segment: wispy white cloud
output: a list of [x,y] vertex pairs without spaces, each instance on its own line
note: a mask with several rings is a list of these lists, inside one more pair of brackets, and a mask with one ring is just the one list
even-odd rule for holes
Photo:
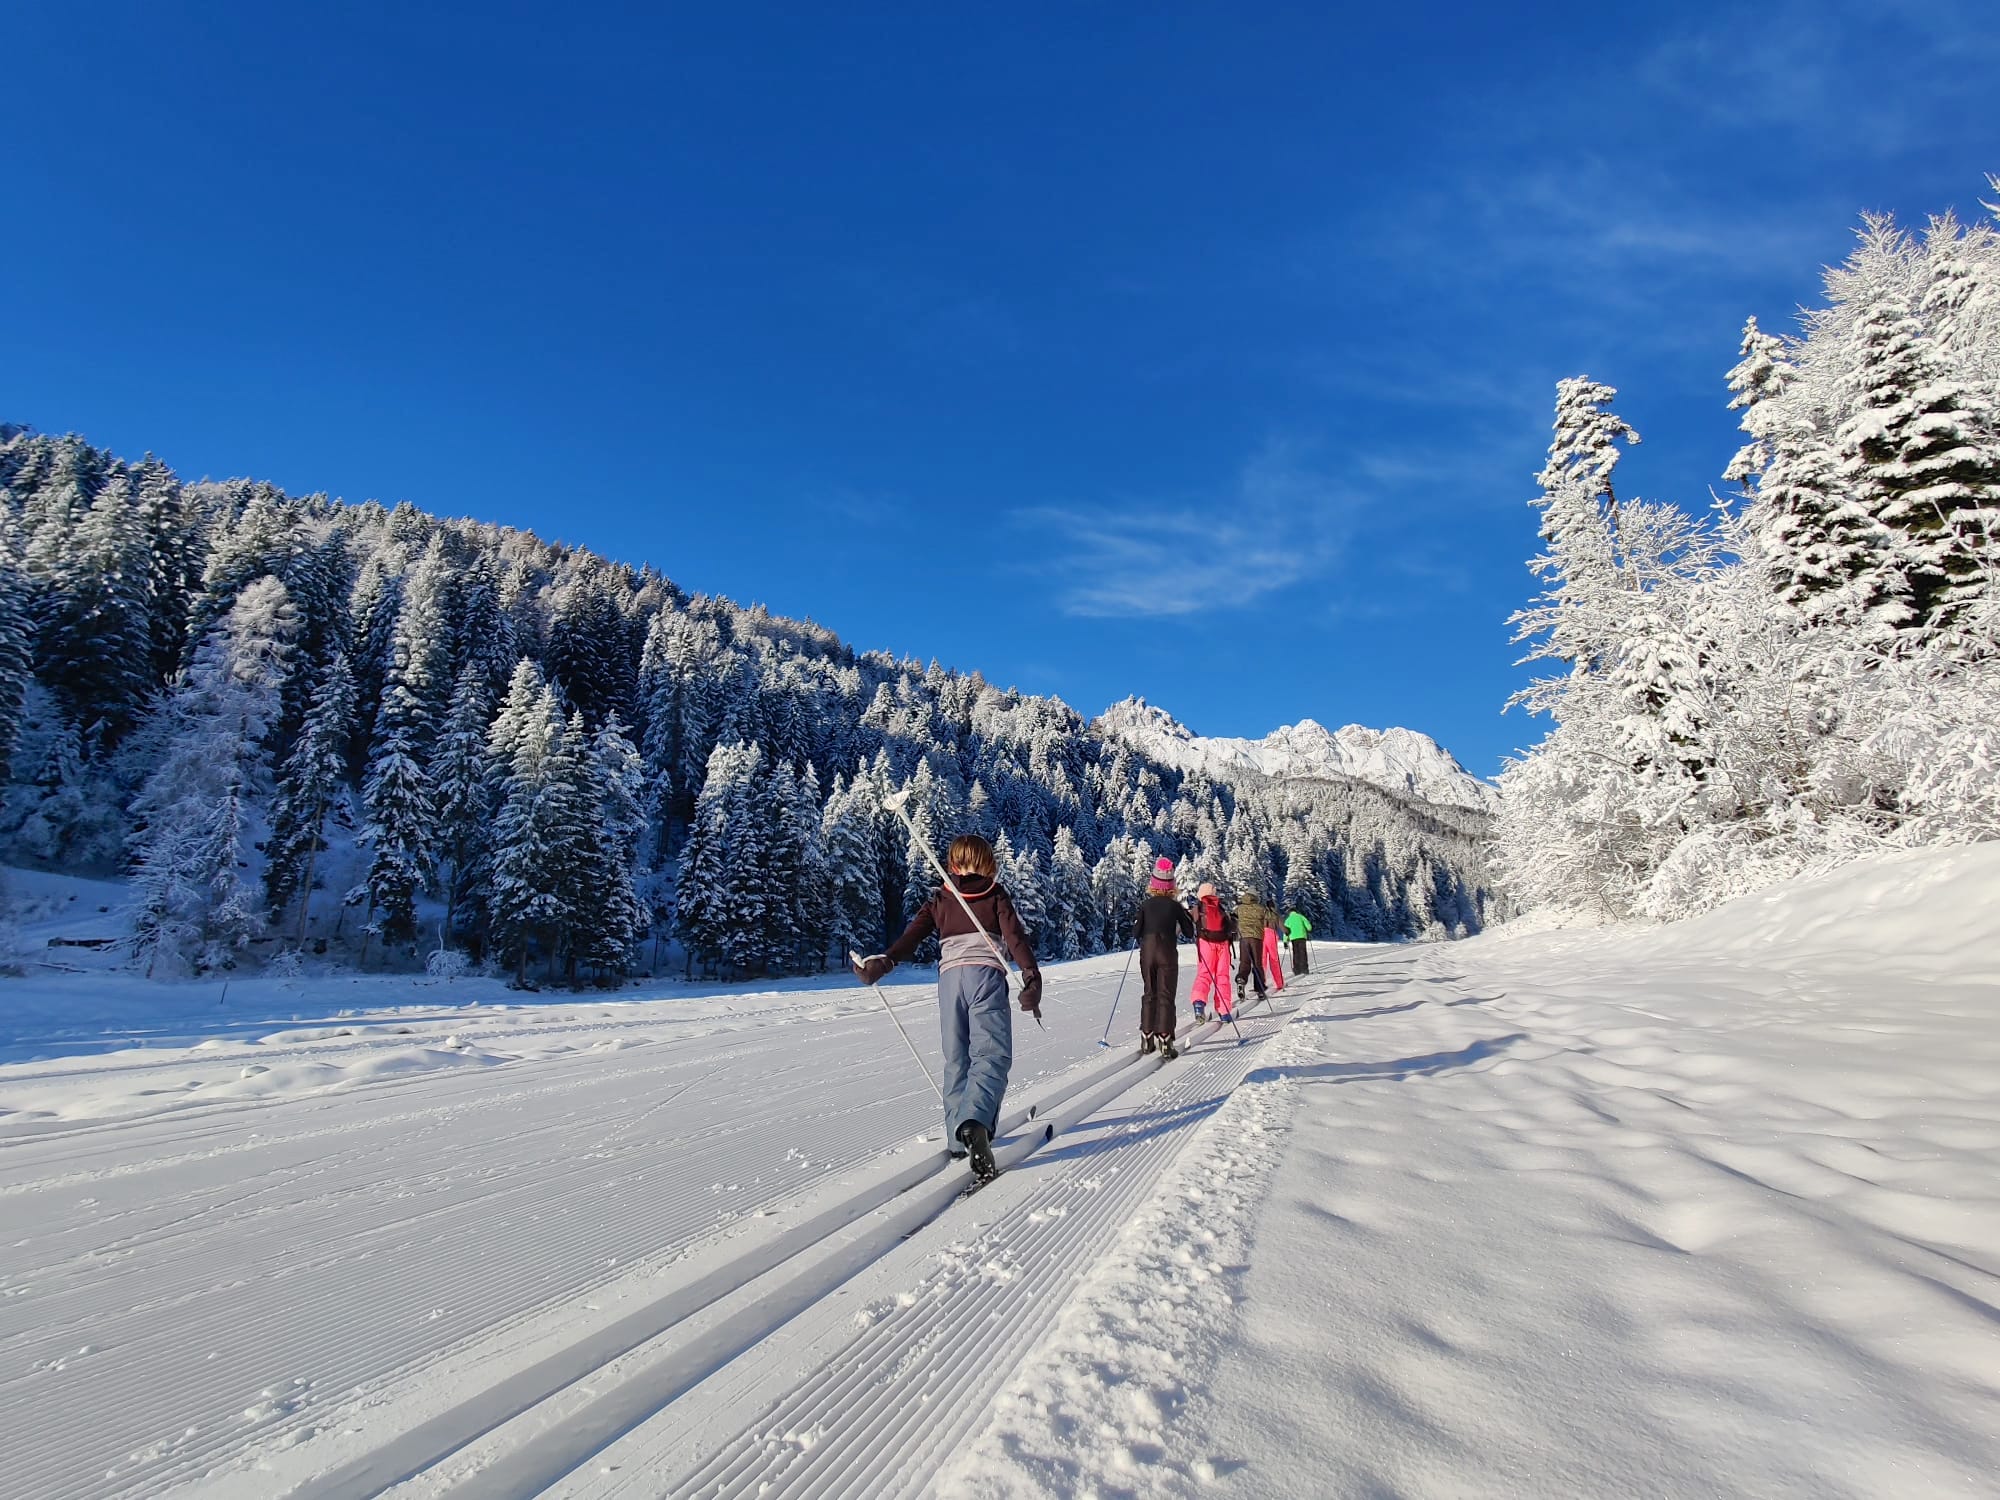
[[1043,536],[1047,564],[1037,569],[1055,583],[1057,607],[1073,617],[1167,619],[1245,609],[1273,594],[1328,572],[1341,558],[1364,497],[1351,486],[1314,466],[1302,446],[1282,441],[1268,444],[1244,464],[1231,485],[1208,497],[1109,502],[1093,506],[1035,506],[1014,512],[1015,523]]
[[[1940,105],[1990,99],[1994,65],[2000,62],[2000,33],[1990,0],[1769,0],[1748,15],[1716,16],[1688,23],[1639,60],[1636,75],[1645,88],[1712,126],[1738,131],[1749,128],[1795,132],[1830,154],[1888,157],[1912,149],[1935,149]],[[1921,80],[1920,87],[1885,86],[1880,60],[1890,57],[1899,80]]]

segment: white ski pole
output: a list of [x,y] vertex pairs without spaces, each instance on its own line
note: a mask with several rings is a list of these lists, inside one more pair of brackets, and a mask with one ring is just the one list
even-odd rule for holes
[[[984,928],[934,852],[921,836],[906,811],[906,804],[914,789],[906,786],[903,790],[886,796],[882,803],[896,814],[909,830],[912,842],[920,849],[946,889],[950,891],[983,941],[1005,977],[1010,974],[1007,962],[992,937]],[[1038,1026],[1043,1025],[1038,1010],[1035,1015]]]
[[[919,1053],[910,1040],[886,997],[877,984],[869,984],[869,988],[875,992],[887,1011],[892,1022],[935,1093],[942,1104],[942,1092]],[[850,949],[850,957],[857,970],[864,961],[858,953]]]
[[1136,947],[1128,955],[1128,961],[1121,975],[1121,979],[1114,995],[1114,1002],[1108,1017],[1103,1037],[1100,1040],[1100,1047],[1109,1047],[1108,1037],[1119,1001],[1122,996],[1122,989],[1130,973],[1133,958],[1136,954]]

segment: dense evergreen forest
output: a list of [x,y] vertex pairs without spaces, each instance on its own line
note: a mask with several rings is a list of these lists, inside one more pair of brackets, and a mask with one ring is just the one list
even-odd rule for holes
[[1463,934],[1481,927],[1490,906],[1481,814],[1410,801],[1358,782],[1187,777],[1097,733],[1062,701],[995,688],[979,676],[851,649],[823,628],[681,590],[661,575],[491,524],[287,493],[251,480],[185,482],[155,457],[126,463],[84,440],[0,427],[0,859],[18,865],[131,876],[133,962],[155,975],[185,974],[250,962],[494,967],[522,979],[603,980],[672,963],[732,974],[814,971],[850,947],[875,950],[929,891],[930,876],[880,799],[907,785],[923,836],[985,831],[1044,953],[1060,959],[1117,947],[1156,854],[1182,859],[1185,874],[1298,903],[1322,935],[1376,939]]

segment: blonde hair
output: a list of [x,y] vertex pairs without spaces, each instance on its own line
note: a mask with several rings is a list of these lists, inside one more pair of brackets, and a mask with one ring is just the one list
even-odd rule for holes
[[948,852],[948,866],[953,873],[994,878],[998,872],[993,848],[984,838],[976,835],[963,835],[953,841]]

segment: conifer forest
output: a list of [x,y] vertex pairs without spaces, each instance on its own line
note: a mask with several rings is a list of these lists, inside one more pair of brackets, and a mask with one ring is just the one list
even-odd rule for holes
[[6,781],[0,860],[33,867],[130,876],[132,962],[158,976],[331,962],[455,973],[479,964],[523,982],[600,983],[643,971],[757,975],[817,972],[852,949],[877,950],[933,888],[935,878],[882,798],[907,786],[917,833],[934,845],[968,829],[994,840],[1006,883],[1048,957],[1080,957],[1118,946],[1155,858],[1299,905],[1320,931],[1366,939],[1465,934],[1492,914],[1481,813],[1404,798],[1360,782],[1186,775],[1103,736],[1063,702],[1000,689],[971,674],[855,650],[819,627],[683,590],[660,574],[494,525],[282,492],[253,480],[187,482],[157,457],[128,462],[79,438],[15,429],[0,448],[0,759]]

